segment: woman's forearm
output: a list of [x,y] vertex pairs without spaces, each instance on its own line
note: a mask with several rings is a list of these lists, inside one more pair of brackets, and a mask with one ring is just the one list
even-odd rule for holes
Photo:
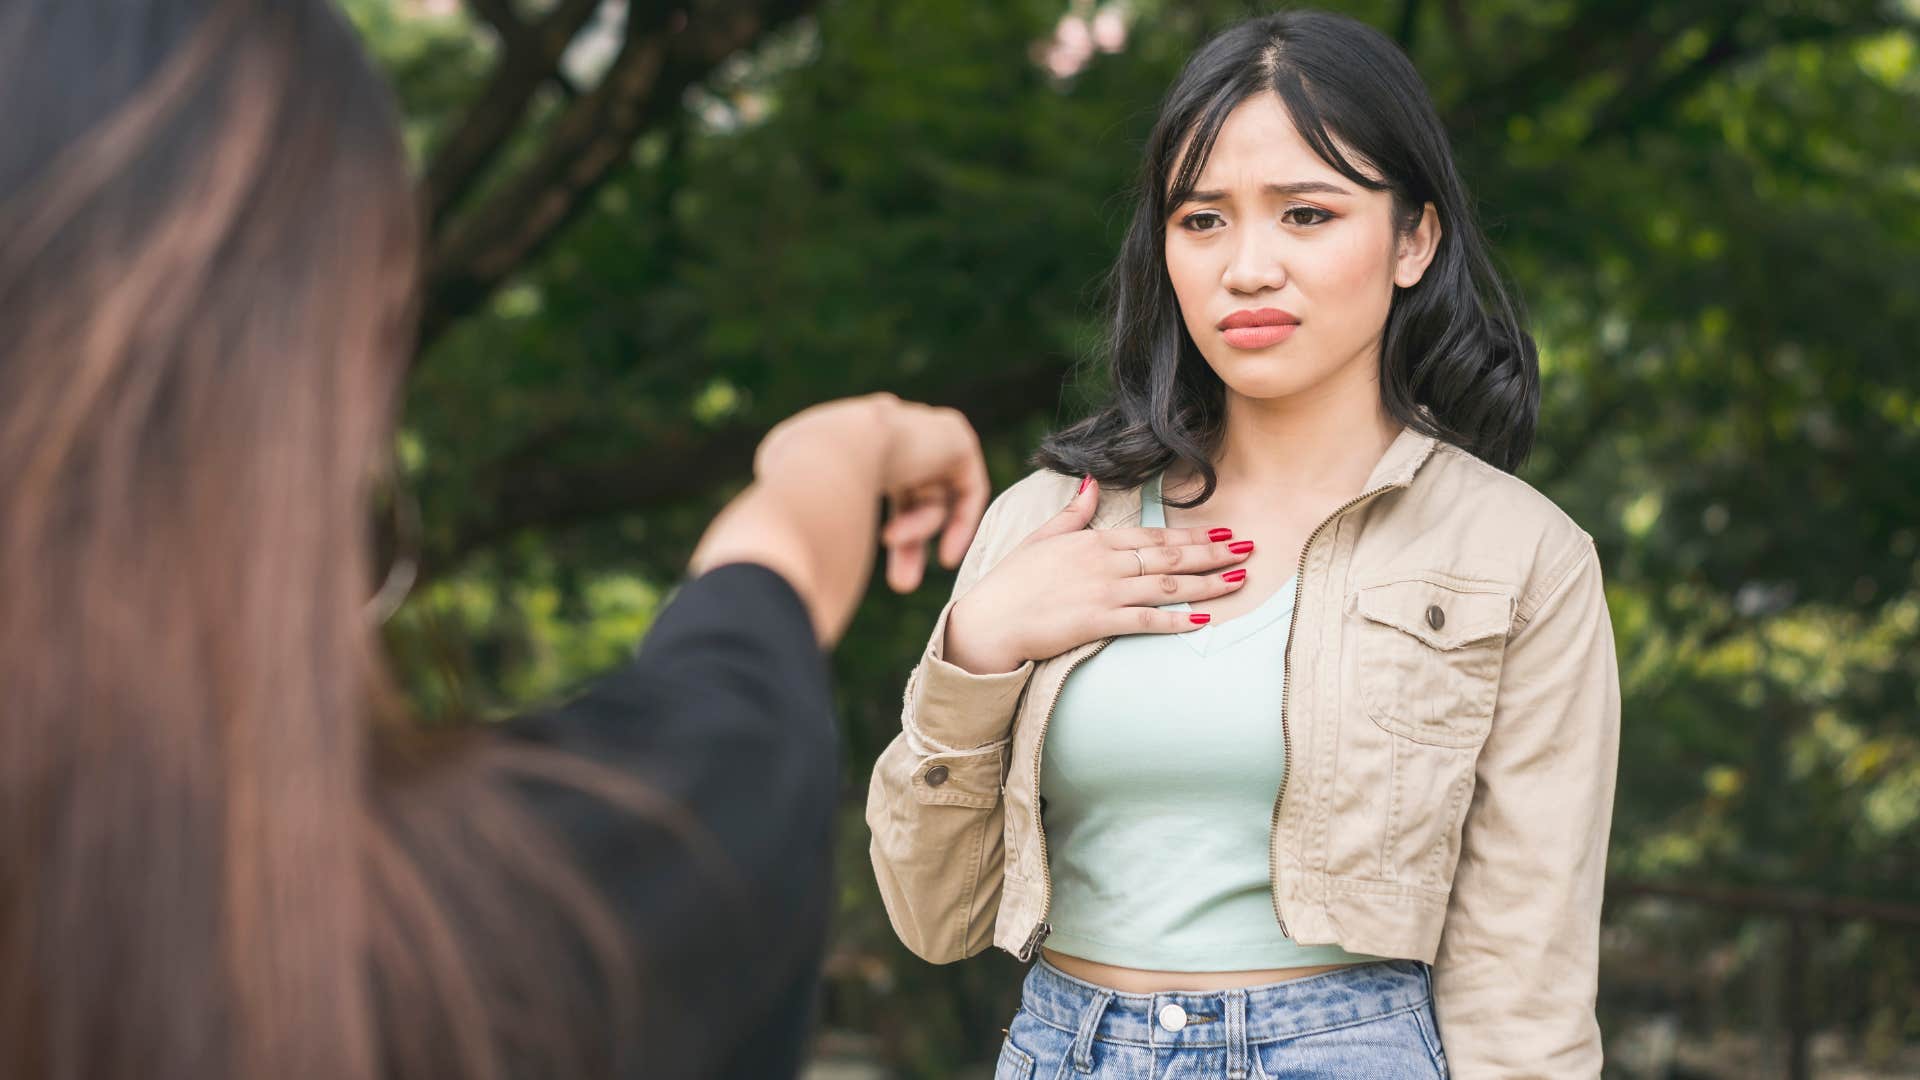
[[863,594],[874,562],[885,458],[892,441],[891,413],[899,404],[891,394],[876,394],[832,403],[801,412],[768,432],[755,455],[755,480],[715,517],[690,559],[689,572],[695,576],[727,562],[753,562],[772,567],[794,586],[809,611],[821,647],[830,648],[838,641]]

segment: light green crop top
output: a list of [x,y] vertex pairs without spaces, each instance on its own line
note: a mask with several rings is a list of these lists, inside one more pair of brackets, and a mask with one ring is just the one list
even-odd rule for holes
[[[1097,962],[1160,971],[1229,971],[1293,967],[1381,959],[1329,945],[1300,946],[1281,933],[1270,899],[1268,850],[1272,812],[1285,766],[1281,722],[1284,652],[1297,579],[1290,579],[1251,612],[1178,635],[1121,635],[1071,673],[1060,693],[1045,737],[1040,787],[1052,885],[1048,948]],[[1159,476],[1143,489],[1142,527],[1164,526]]]

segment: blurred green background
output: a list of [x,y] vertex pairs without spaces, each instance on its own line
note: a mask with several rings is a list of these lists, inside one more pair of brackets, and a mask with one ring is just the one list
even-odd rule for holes
[[[1530,305],[1545,381],[1539,450],[1522,473],[1595,534],[1607,572],[1626,700],[1600,1000],[1611,1073],[1623,1076],[1920,1076],[1920,230],[1920,2],[1401,1],[1335,5],[1399,39],[1430,83],[1500,259]],[[344,0],[399,88],[433,223],[423,348],[412,376],[400,456],[424,518],[423,579],[389,630],[402,673],[428,717],[500,714],[561,695],[632,651],[712,511],[744,483],[758,434],[805,403],[879,388],[964,409],[983,433],[998,488],[1015,480],[1037,439],[1097,392],[1098,285],[1129,211],[1124,196],[1158,98],[1194,46],[1252,8],[1242,4],[1037,0]],[[867,870],[860,807],[872,758],[897,729],[902,684],[951,580],[942,573],[911,598],[874,588],[835,661],[846,734],[842,898],[814,1072],[819,1076],[986,1076],[1017,995],[1018,965],[1000,953],[935,969],[894,942]]]

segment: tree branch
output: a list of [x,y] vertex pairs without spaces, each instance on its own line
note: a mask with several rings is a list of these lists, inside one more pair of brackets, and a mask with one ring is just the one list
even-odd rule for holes
[[[1845,21],[1770,15],[1738,2],[1721,2],[1689,15],[1691,25],[1711,28],[1708,49],[1676,72],[1657,80],[1652,73],[1667,45],[1691,26],[1653,25],[1660,6],[1652,0],[1624,0],[1622,4],[1587,4],[1548,46],[1527,61],[1464,93],[1446,112],[1448,129],[1465,133],[1481,123],[1533,113],[1597,75],[1618,70],[1622,89],[1595,113],[1595,123],[1583,141],[1589,144],[1630,131],[1679,101],[1717,71],[1778,46],[1869,33],[1910,24],[1872,10]],[[1743,22],[1754,28],[1742,33]]]
[[1622,91],[1597,111],[1592,126],[1582,140],[1583,148],[1633,131],[1689,96],[1717,72],[1777,47],[1877,33],[1900,24],[1878,17],[1845,24],[1812,19],[1772,20],[1766,26],[1771,31],[1743,46],[1739,40],[1737,15],[1730,15],[1719,27],[1703,52],[1678,70],[1659,80],[1628,78]]
[[525,31],[525,25],[514,10],[509,0],[468,0],[468,6],[485,21],[491,25],[503,42],[515,39]]
[[471,0],[475,11],[501,34],[501,55],[475,102],[437,150],[427,168],[423,188],[430,219],[437,223],[456,205],[519,126],[532,96],[545,81],[557,74],[559,58],[599,7],[602,0],[563,0],[543,19],[532,28],[521,22],[503,0]]
[[[508,0],[468,0],[469,6],[493,27],[504,48],[510,46],[523,49],[538,47],[526,40],[527,28]],[[571,101],[582,95],[580,89],[558,65],[558,56],[552,66],[550,79],[566,100]]]
[[[500,471],[483,481],[480,492],[467,492],[461,502],[478,508],[482,517],[455,525],[446,545],[424,552],[420,580],[434,579],[454,570],[470,556],[528,527],[554,531],[600,519],[700,498],[749,475],[755,447],[771,425],[752,422],[711,429],[684,429],[635,445],[629,454],[583,466],[551,466],[547,457],[513,455],[523,466]],[[1068,374],[1063,364],[1037,364],[960,387],[938,387],[925,382],[890,388],[912,399],[953,406],[964,413],[984,438],[1051,411]]]
[[622,161],[639,133],[679,106],[685,89],[708,76],[719,63],[776,27],[815,7],[819,0],[711,0],[680,23],[659,6],[632,5],[622,48],[600,85],[567,106],[533,159],[492,193],[485,202],[438,232],[430,255],[421,344],[432,341],[455,318],[473,309],[576,215]]

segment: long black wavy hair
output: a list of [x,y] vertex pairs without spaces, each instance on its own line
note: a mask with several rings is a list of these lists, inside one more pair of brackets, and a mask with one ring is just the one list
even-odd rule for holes
[[[1221,32],[1193,55],[1166,96],[1148,141],[1130,226],[1108,280],[1110,397],[1094,414],[1046,437],[1032,464],[1070,475],[1091,474],[1104,485],[1134,486],[1179,458],[1203,477],[1204,487],[1184,508],[1210,499],[1218,482],[1210,459],[1224,435],[1225,389],[1186,330],[1165,264],[1164,222],[1195,188],[1222,124],[1237,105],[1258,93],[1274,91],[1309,145],[1332,167],[1364,189],[1392,192],[1396,227],[1404,233],[1417,225],[1426,202],[1434,203],[1442,230],[1438,250],[1419,283],[1394,290],[1383,334],[1380,381],[1384,409],[1407,427],[1452,443],[1509,472],[1519,467],[1532,447],[1539,401],[1538,350],[1524,328],[1522,306],[1494,269],[1439,117],[1413,64],[1386,35],[1352,18],[1319,11],[1290,11],[1247,20]],[[1341,143],[1377,172],[1378,180],[1340,152]]]

